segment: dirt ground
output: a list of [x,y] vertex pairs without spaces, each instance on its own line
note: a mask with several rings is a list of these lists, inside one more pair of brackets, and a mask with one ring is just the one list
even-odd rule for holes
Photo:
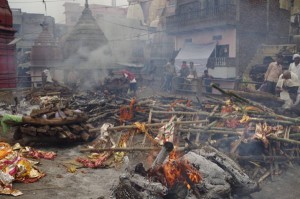
[[[42,199],[46,198],[57,199],[65,198],[92,199],[109,199],[111,194],[111,190],[118,182],[119,176],[122,172],[122,168],[117,169],[113,168],[105,169],[89,169],[85,168],[79,169],[74,173],[69,173],[63,164],[78,157],[84,155],[79,152],[81,146],[74,146],[72,147],[59,148],[55,147],[49,148],[41,148],[44,150],[55,151],[59,155],[53,160],[41,160],[39,167],[42,171],[46,173],[46,176],[37,182],[29,184],[18,183],[14,183],[14,188],[19,189],[24,194],[16,198],[21,199],[30,199],[35,198]],[[262,190],[259,192],[252,194],[251,197],[246,197],[244,198],[265,199],[271,199],[275,198],[286,199],[294,199],[299,198],[300,192],[299,186],[300,182],[300,166],[295,166],[289,169],[279,176],[275,176],[273,180],[267,179],[261,184]],[[143,88],[137,93],[142,97],[160,94],[151,89]],[[145,161],[146,154],[140,154],[137,156],[129,156],[129,160],[135,160],[130,163],[134,164],[138,162]],[[12,196],[8,196],[0,195],[0,198],[6,199],[15,198]],[[6,135],[7,136],[2,136],[2,140],[8,140],[10,136]]]
[[[54,160],[41,160],[39,167],[42,171],[46,173],[46,176],[37,182],[29,184],[18,183],[14,183],[14,188],[18,189],[24,193],[17,199],[48,198],[56,199],[67,198],[90,199],[103,199],[101,198],[110,199],[111,191],[114,185],[118,184],[119,175],[122,173],[122,169],[117,169],[113,168],[107,169],[89,169],[85,168],[79,169],[74,173],[69,173],[64,165],[62,164],[82,155],[79,151],[81,145],[76,147],[62,148],[48,148],[47,150],[57,151],[58,155]],[[294,199],[299,198],[300,192],[299,186],[300,182],[300,169],[298,165],[293,168],[289,168],[286,172],[279,176],[275,176],[272,182],[268,179],[262,183],[262,190],[251,195],[253,199],[271,199],[275,198],[286,199]],[[139,158],[129,156],[129,160],[135,158],[135,162],[142,161],[141,155]],[[13,196],[5,196],[1,195],[0,198],[10,199]]]

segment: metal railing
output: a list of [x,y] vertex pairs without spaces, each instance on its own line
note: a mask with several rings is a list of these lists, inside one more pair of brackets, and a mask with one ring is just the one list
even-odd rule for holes
[[207,67],[211,67],[224,66],[236,66],[236,60],[235,58],[223,57],[217,57],[213,58],[209,58],[207,63]]
[[217,7],[213,6],[206,8],[193,11],[186,13],[176,14],[172,16],[167,17],[167,21],[166,24],[167,28],[172,29],[172,26],[177,25],[181,25],[185,26],[190,24],[193,23],[198,23],[202,21],[213,20],[213,19],[224,20],[229,19],[235,21],[236,15],[236,5],[234,4],[222,4],[218,6]]

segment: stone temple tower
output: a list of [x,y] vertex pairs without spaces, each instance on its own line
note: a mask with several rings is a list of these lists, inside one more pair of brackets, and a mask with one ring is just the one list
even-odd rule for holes
[[111,56],[111,52],[108,45],[108,41],[102,30],[101,30],[92,14],[91,10],[89,8],[88,0],[86,0],[85,7],[83,11],[81,16],[71,32],[66,38],[63,45],[63,56],[65,60],[73,56],[75,56],[79,53],[84,54],[88,54],[93,51],[102,47],[107,46],[105,52],[107,56]]

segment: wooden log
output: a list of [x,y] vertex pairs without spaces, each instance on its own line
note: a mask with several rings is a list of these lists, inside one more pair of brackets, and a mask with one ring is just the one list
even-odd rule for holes
[[82,117],[68,117],[64,119],[60,118],[47,119],[37,118],[33,118],[29,116],[23,116],[22,119],[22,123],[28,124],[39,125],[40,125],[59,126],[68,124],[72,124],[82,122],[87,120],[87,116],[85,115],[80,116]]
[[20,131],[25,134],[32,136],[37,136],[37,132],[35,127],[31,126],[26,126],[28,127],[20,127]]
[[89,140],[90,136],[87,132],[86,133],[85,131],[81,133],[80,136],[82,139],[82,140],[87,141]]
[[84,127],[83,129],[80,125],[74,124],[70,125],[67,126],[71,129],[69,130],[73,132],[71,133],[77,134],[77,135],[81,133],[83,130],[84,132]]
[[258,183],[261,183],[263,181],[271,174],[270,171],[267,171],[258,181]]
[[43,126],[36,129],[37,133],[41,133],[46,134],[48,132],[49,128],[49,126],[45,125],[47,126]]
[[148,180],[144,177],[137,174],[133,174],[133,175],[128,176],[128,178],[130,182],[135,184],[142,188],[151,192],[151,193],[155,193],[161,195],[166,195],[168,190],[164,185],[158,182],[152,182]]
[[52,108],[38,109],[31,110],[33,111],[30,113],[31,118],[32,117],[39,117],[45,114],[47,114],[51,112],[56,112],[57,110],[57,108],[55,107]]

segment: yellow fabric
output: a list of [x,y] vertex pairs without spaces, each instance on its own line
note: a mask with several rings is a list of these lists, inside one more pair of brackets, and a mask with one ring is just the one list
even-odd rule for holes
[[300,12],[300,0],[294,0],[294,5],[292,9],[292,14],[295,14]]
[[279,1],[280,5],[280,8],[283,9],[289,10],[290,5],[288,1],[289,0],[281,0]]
[[141,132],[146,133],[148,132],[148,130],[145,123],[135,122],[134,124]]
[[151,3],[150,7],[149,8],[149,14],[148,21],[150,25],[151,23],[152,22],[157,19],[158,11],[159,9],[163,9],[166,5],[166,0],[153,0]]

